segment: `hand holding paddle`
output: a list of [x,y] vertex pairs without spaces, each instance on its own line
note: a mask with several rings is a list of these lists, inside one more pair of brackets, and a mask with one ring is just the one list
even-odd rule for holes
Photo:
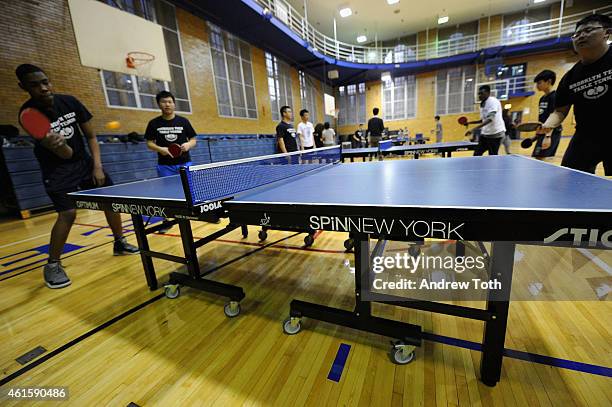
[[168,153],[169,151],[171,157],[173,158],[177,158],[181,155],[183,151],[181,147],[181,145],[175,143],[168,145]]
[[467,127],[468,125],[468,118],[464,116],[462,116],[458,118],[458,122],[459,124]]
[[72,148],[66,144],[65,138],[61,135],[51,131],[51,123],[47,116],[35,108],[26,108],[19,114],[19,121],[21,125],[26,131],[30,135],[37,140],[46,148],[52,151],[62,158],[67,159],[72,156]]
[[546,149],[550,147],[551,143],[551,139],[549,134],[552,130],[546,129],[542,127],[542,123],[538,121],[534,122],[527,122],[517,125],[516,130],[522,132],[536,132],[536,135],[528,139],[524,139],[521,143],[521,147],[525,148],[529,148],[533,143],[540,135],[544,135],[542,143],[542,149]]
[[19,120],[22,127],[34,138],[39,141],[44,139],[48,135],[51,130],[51,125],[49,119],[43,113],[36,109],[32,108],[24,108],[19,115]]

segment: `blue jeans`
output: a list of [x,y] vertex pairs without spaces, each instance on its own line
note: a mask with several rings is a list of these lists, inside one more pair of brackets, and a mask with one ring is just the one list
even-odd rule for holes
[[159,163],[156,167],[157,171],[159,177],[163,177],[175,175],[178,175],[181,167],[188,167],[194,164],[191,163],[193,162],[186,162],[186,163],[178,165],[159,165]]

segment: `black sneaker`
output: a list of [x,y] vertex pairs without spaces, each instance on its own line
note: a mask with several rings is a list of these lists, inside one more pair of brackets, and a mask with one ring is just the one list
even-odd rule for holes
[[125,237],[122,237],[114,242],[113,254],[116,256],[120,255],[124,255],[139,254],[139,248],[135,246],[130,244],[126,241]]
[[56,289],[65,287],[70,285],[71,281],[68,277],[60,262],[53,262],[45,265],[43,271],[45,283],[49,288]]

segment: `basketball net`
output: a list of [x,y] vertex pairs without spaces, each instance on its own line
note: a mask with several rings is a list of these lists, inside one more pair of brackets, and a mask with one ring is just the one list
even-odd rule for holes
[[126,65],[129,69],[133,70],[135,75],[142,78],[151,78],[151,71],[153,63],[155,56],[149,53],[145,52],[129,52],[126,57]]

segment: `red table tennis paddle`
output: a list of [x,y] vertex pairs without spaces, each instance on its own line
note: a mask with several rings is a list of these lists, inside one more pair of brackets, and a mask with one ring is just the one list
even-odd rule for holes
[[170,154],[173,158],[178,158],[182,153],[181,147],[179,144],[173,143],[168,146],[168,150]]
[[19,114],[19,119],[20,123],[25,130],[33,137],[38,140],[44,139],[51,129],[51,125],[49,119],[43,113],[36,109],[32,108],[26,108]]
[[468,118],[464,116],[462,116],[458,118],[458,122],[459,124],[464,126],[468,126]]

